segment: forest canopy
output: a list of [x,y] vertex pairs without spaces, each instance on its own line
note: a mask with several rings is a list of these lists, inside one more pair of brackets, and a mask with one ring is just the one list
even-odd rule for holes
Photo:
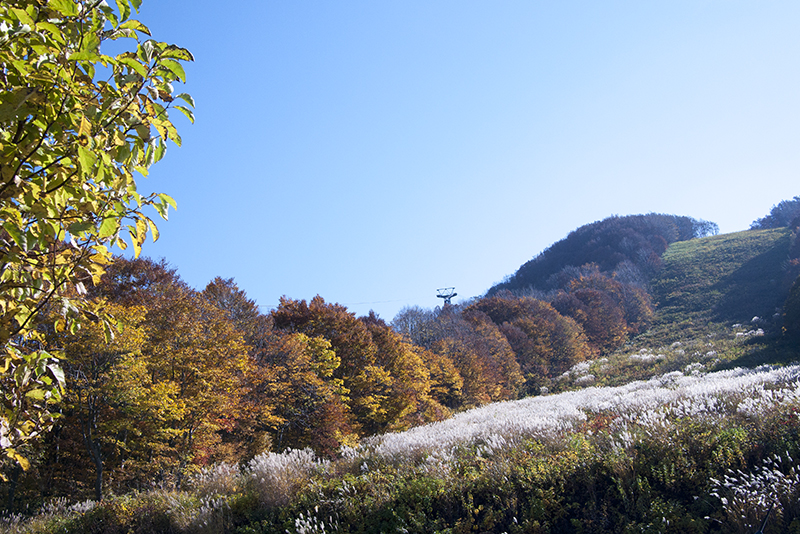
[[790,200],[783,200],[778,204],[773,206],[769,214],[753,222],[750,227],[752,229],[765,229],[795,226],[800,226],[800,196],[796,196]]

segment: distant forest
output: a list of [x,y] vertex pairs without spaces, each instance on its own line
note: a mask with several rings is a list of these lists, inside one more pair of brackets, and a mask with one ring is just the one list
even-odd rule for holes
[[[581,227],[521,267],[513,277],[466,303],[433,309],[406,307],[389,324],[373,313],[360,317],[318,296],[310,301],[282,298],[278,308],[265,315],[232,279],[217,278],[201,291],[189,287],[165,261],[116,259],[98,284],[86,288],[93,300],[113,315],[118,324],[110,344],[100,323],[72,331],[53,328],[56,305],[40,317],[41,343],[48,349],[63,349],[67,391],[53,430],[25,451],[32,460],[27,472],[6,465],[9,484],[5,502],[37,502],[54,496],[93,497],[136,489],[144,480],[180,485],[182,477],[205,465],[243,462],[263,452],[309,447],[322,456],[332,456],[366,436],[405,429],[446,418],[459,411],[492,402],[540,394],[577,363],[614,351],[634,335],[646,330],[654,318],[654,303],[647,284],[661,266],[661,256],[670,243],[718,233],[717,224],[685,217],[651,214],[610,218]],[[783,221],[786,202],[762,220]],[[796,282],[790,300],[800,302]],[[795,228],[793,249],[799,258]]]
[[762,218],[758,219],[751,224],[751,229],[767,229],[785,227],[790,227],[797,228],[800,224],[800,196],[796,196],[791,200],[785,200],[774,206],[772,208],[769,214]]

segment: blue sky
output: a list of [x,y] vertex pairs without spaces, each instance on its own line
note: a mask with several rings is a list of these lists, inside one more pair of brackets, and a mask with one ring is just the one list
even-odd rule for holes
[[171,0],[145,0],[138,18],[152,29],[154,38],[182,45],[194,53],[185,89],[197,100],[195,125],[176,116],[184,147],[171,149],[140,187],[169,193],[179,202],[156,243],[146,243],[143,254],[168,260],[188,283],[200,289],[215,276],[231,277],[267,312],[282,296],[309,299],[318,294],[361,315],[372,309],[389,322],[404,305],[437,306],[436,288],[455,286],[459,299],[477,296],[576,227],[613,215],[657,212],[691,216],[717,222],[722,232],[742,231],[780,201],[800,194],[800,2],[705,0],[657,2],[596,1],[240,1],[229,5]]

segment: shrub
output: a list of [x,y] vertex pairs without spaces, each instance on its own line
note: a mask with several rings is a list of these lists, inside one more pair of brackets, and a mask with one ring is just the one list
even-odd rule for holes
[[286,505],[308,482],[312,475],[324,472],[331,462],[318,459],[311,449],[290,449],[282,453],[267,453],[257,456],[249,462],[246,470],[247,484],[256,494],[263,505],[269,508]]
[[196,494],[202,498],[206,498],[223,495],[232,495],[241,491],[243,483],[243,478],[240,469],[237,465],[231,465],[223,462],[210,467],[206,467],[190,477],[188,481],[188,485]]

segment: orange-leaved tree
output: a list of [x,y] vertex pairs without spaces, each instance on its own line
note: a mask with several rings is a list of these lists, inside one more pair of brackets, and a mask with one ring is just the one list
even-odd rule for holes
[[165,262],[157,263],[147,259],[130,260],[119,258],[110,268],[95,290],[104,298],[121,304],[143,306],[146,310],[144,323],[147,329],[147,338],[141,350],[153,382],[174,388],[176,398],[182,407],[181,416],[168,421],[165,430],[172,436],[157,461],[165,463],[162,469],[180,473],[182,468],[192,464],[199,465],[218,460],[236,460],[244,453],[236,442],[222,440],[225,434],[233,431],[243,414],[242,396],[245,392],[244,382],[252,364],[244,338],[224,312],[202,294],[189,287]]
[[312,447],[318,454],[332,455],[344,444],[355,445],[355,435],[351,426],[351,415],[348,404],[349,398],[343,379],[333,376],[342,363],[326,338],[297,332],[289,333],[277,331],[270,336],[257,365],[262,368],[267,367],[275,374],[271,386],[270,398],[275,405],[275,414],[279,421],[275,426],[275,445],[276,449]]
[[372,311],[368,316],[360,318],[367,327],[377,350],[377,362],[388,374],[388,399],[384,419],[375,430],[378,432],[404,430],[413,426],[444,418],[450,412],[430,394],[434,383],[426,360],[428,356],[423,349],[415,347],[389,326]]
[[[102,323],[89,321],[76,333],[49,331],[48,342],[63,349],[67,387],[62,414],[53,439],[45,442],[46,462],[53,464],[50,468],[61,474],[55,485],[78,488],[87,483],[93,488],[95,500],[103,499],[105,480],[112,478],[119,487],[153,474],[151,463],[155,451],[166,449],[172,436],[168,430],[170,422],[184,417],[184,406],[177,397],[177,388],[170,384],[154,382],[148,359],[142,352],[147,340],[145,321],[146,309],[140,306],[127,306],[106,301],[104,308],[117,322],[117,333],[108,343]],[[88,481],[86,473],[93,474]]]
[[560,374],[575,364],[590,357],[593,353],[580,326],[571,318],[560,315],[549,303],[529,297],[517,297],[507,294],[482,299],[472,304],[469,309],[485,313],[499,328],[511,345],[515,352],[526,382],[525,389],[528,394],[538,393],[538,387],[542,377]]
[[377,361],[377,350],[367,326],[344,307],[338,304],[327,304],[322,297],[317,296],[308,303],[304,300],[297,301],[282,297],[278,308],[272,312],[275,327],[289,333],[303,333],[310,337],[321,337],[327,339],[341,362],[334,372],[333,377],[342,380],[344,386],[349,392],[349,405],[353,415],[352,428],[357,432],[363,429],[368,433],[381,426],[387,412],[389,400],[389,374]]

